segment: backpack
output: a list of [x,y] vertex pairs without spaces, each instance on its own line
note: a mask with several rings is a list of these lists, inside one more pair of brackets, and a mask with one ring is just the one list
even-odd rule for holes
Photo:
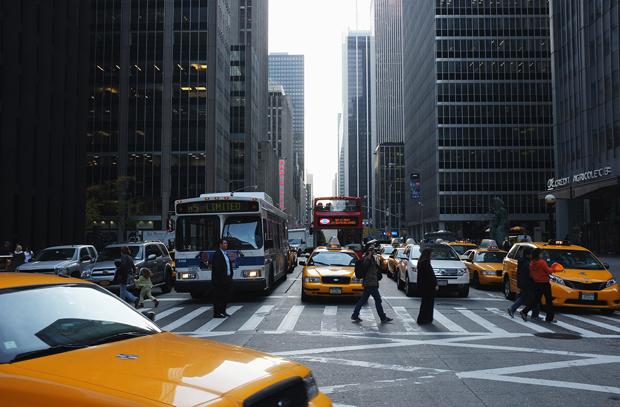
[[365,276],[365,270],[363,264],[363,259],[358,259],[355,263],[355,269],[354,274],[355,272],[355,277],[360,280],[364,278]]

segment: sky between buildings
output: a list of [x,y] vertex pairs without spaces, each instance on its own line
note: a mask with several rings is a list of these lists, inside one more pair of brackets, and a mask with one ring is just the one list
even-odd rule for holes
[[337,149],[338,143],[337,114],[342,111],[342,48],[343,38],[349,30],[370,30],[370,0],[269,0],[269,52],[285,52],[305,55],[305,149],[306,171],[314,175],[314,196],[330,196],[332,191],[332,181],[337,169]]

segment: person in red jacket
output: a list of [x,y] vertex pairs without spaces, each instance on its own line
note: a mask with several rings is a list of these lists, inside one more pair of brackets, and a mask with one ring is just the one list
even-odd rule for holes
[[[545,308],[546,316],[545,320],[548,322],[553,322],[554,318],[554,313],[551,286],[549,281],[549,277],[553,272],[545,260],[541,258],[541,249],[534,249],[532,256],[532,260],[530,264],[530,276],[534,283],[534,300],[521,311],[521,316],[527,316],[527,313],[536,305],[541,303],[541,299],[544,294],[545,300]],[[535,310],[531,318],[538,318],[538,314]]]

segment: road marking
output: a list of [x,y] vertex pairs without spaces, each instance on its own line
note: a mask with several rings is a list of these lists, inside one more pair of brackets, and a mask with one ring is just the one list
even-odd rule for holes
[[[199,333],[210,332],[212,331],[224,322],[230,318],[213,318],[208,322],[194,331],[194,333]],[[242,306],[231,306],[225,311],[231,315],[232,315],[242,308]]]
[[466,330],[457,324],[453,322],[436,309],[434,311],[434,319],[450,331],[455,332],[466,332]]
[[458,311],[464,316],[493,333],[501,334],[508,333],[507,331],[498,327],[494,324],[471,311],[466,309],[458,309]]
[[497,315],[505,318],[513,322],[526,327],[536,332],[543,333],[552,333],[553,331],[549,329],[545,328],[534,323],[528,323],[524,321],[520,317],[513,318],[506,314],[506,312],[503,312],[496,308],[485,308],[489,311]]
[[368,328],[373,331],[378,331],[378,325],[374,314],[369,306],[365,304],[360,311],[360,318],[364,321],[359,325],[365,328]]
[[597,365],[615,363],[620,362],[620,357],[604,356],[605,357],[600,357],[562,361],[539,363],[524,365],[474,371],[464,372],[465,375],[470,374],[489,374],[506,375],[554,370],[565,368],[570,368]]
[[325,306],[323,313],[323,318],[321,322],[321,331],[332,332],[337,332],[337,316],[338,306]]
[[620,319],[608,316],[606,316],[600,315],[599,317],[604,319],[618,323],[620,323]]
[[186,314],[180,318],[172,322],[161,328],[163,330],[167,331],[171,331],[189,322],[200,315],[207,311],[211,309],[211,306],[205,306],[197,308],[193,311]]
[[289,331],[293,330],[301,314],[304,309],[304,305],[296,305],[291,308],[282,321],[278,327],[276,331],[282,332]]
[[[395,365],[384,364],[364,361],[335,358],[331,358],[311,356],[301,356],[296,358],[304,361],[328,364],[332,363],[344,366],[360,367],[376,369],[397,371],[404,372],[411,372],[423,370],[426,371],[431,371],[437,373],[441,373],[450,372],[450,370],[438,369],[426,367]],[[392,380],[388,382],[394,382]]]
[[182,307],[173,307],[156,314],[155,319],[157,321],[162,319],[182,309]]
[[[567,330],[581,334],[582,336],[589,337],[598,337],[601,335],[597,333],[589,330],[587,330],[579,327],[559,320],[556,318],[554,324],[563,328]],[[540,315],[542,315],[546,316],[546,314],[541,312]]]
[[396,315],[401,321],[403,325],[406,332],[414,332],[418,329],[414,328],[417,327],[416,321],[408,312],[405,307],[399,306],[391,306]]
[[563,316],[571,318],[580,321],[596,326],[602,328],[618,333],[620,333],[620,328],[614,326],[609,324],[586,318],[581,316],[575,315],[564,314]]
[[251,331],[256,329],[264,319],[269,312],[274,308],[274,305],[262,305],[239,329],[239,331]]
[[486,374],[479,374],[474,376],[465,378],[488,380],[523,384],[527,384],[539,386],[544,386],[569,389],[574,390],[583,390],[615,394],[620,394],[620,387],[604,386],[588,384],[564,381],[548,380],[537,378],[528,378],[509,376]]
[[333,347],[327,347],[288,351],[271,353],[274,355],[279,356],[287,356],[287,357],[317,354],[336,352],[342,352],[362,350],[373,349],[379,349],[408,346],[413,345],[424,344],[424,341],[412,340],[397,340],[399,341],[379,344],[356,345]]

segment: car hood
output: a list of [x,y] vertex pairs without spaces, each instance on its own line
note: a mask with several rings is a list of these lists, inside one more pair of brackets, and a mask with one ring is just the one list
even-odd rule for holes
[[612,274],[606,270],[592,270],[570,269],[566,269],[562,272],[556,272],[552,274],[565,280],[575,281],[587,283],[605,282],[613,278]]
[[184,337],[170,333],[152,335],[15,363],[13,367],[70,382],[77,385],[81,382],[85,385],[111,389],[147,399],[175,406],[193,406],[202,405],[222,397],[232,401],[237,405],[254,392],[271,384],[292,376],[304,376],[310,373],[308,369],[300,365],[251,350],[206,340]]
[[431,266],[435,269],[454,269],[458,268],[462,269],[466,267],[465,266],[463,262],[459,260],[431,260]]
[[107,269],[116,268],[116,267],[113,260],[109,260],[111,261],[102,261],[94,263],[92,266],[93,269]]
[[63,268],[68,267],[76,263],[72,260],[62,260],[60,261],[36,261],[22,264],[18,268],[19,271],[35,271],[41,269],[46,269]]
[[354,272],[354,267],[332,266],[330,267],[315,267],[308,269],[308,275],[316,275],[321,277],[326,276],[352,276]]

